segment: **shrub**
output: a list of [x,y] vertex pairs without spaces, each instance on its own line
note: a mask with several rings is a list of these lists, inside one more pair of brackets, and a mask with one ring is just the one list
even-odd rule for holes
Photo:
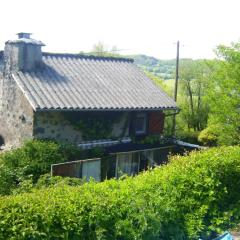
[[39,176],[49,171],[51,164],[54,163],[63,162],[64,159],[60,152],[60,145],[54,142],[48,141],[27,141],[23,147],[5,153],[0,156],[5,166],[14,169],[18,172],[18,175],[25,176],[34,175],[34,180],[37,180]]
[[218,126],[217,125],[215,126],[210,126],[201,131],[198,137],[198,141],[202,143],[203,145],[210,146],[216,146],[217,144],[218,138],[218,134],[217,130]]
[[181,139],[181,140],[186,142],[195,144],[199,144],[198,138],[199,132],[195,131],[196,132],[184,130],[182,131],[177,132],[177,137]]
[[123,180],[110,180],[100,183],[90,182],[78,187],[64,185],[45,188],[28,193],[0,198],[0,239],[119,239],[196,239],[200,238],[209,239],[218,233],[236,225],[240,217],[239,209],[240,205],[240,147],[231,147],[214,148],[201,152],[193,152],[189,156],[179,157],[174,157],[169,164],[145,172],[135,177],[128,177]]
[[[67,161],[71,161],[79,159],[84,159],[96,157],[100,157],[104,156],[105,152],[103,148],[98,147],[83,151],[74,145],[58,143],[53,141],[41,140],[32,140],[27,142],[20,148],[4,153],[0,155],[0,195],[7,195],[12,193],[12,191],[16,192],[20,191],[21,192],[25,190],[29,189],[36,184],[40,176],[50,172],[51,164],[59,163]],[[20,188],[19,190],[15,188]]]
[[65,185],[74,186],[79,186],[85,183],[86,182],[85,179],[76,178],[66,177],[56,176],[52,176],[49,174],[45,174],[41,176],[40,176],[38,180],[35,184],[33,183],[32,179],[27,179],[20,182],[17,188],[13,189],[13,194],[17,194],[29,192],[33,192],[37,189],[40,189],[50,187],[56,187]]
[[27,142],[20,148],[4,153],[0,155],[0,195],[10,194],[13,189],[17,187],[20,182],[24,180],[32,180],[35,184],[40,176],[50,172],[50,168],[51,164],[74,160],[80,155],[80,150],[75,147],[71,145],[64,145],[51,141],[46,141],[35,140]]

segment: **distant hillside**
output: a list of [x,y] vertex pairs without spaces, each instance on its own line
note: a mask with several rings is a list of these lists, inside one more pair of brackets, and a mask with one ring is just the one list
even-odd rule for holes
[[141,68],[165,80],[171,79],[174,78],[175,68],[176,59],[168,60],[162,60],[152,57],[144,55],[134,55],[130,57],[133,58],[136,64]]
[[[143,55],[145,54],[129,55],[122,55],[114,53],[108,52],[108,49],[105,50],[103,46],[100,44],[97,49],[96,51],[95,48],[93,52],[83,53],[85,52],[79,52],[82,54],[97,56],[114,57],[125,57],[134,59],[135,64],[137,64],[141,69],[150,73],[155,76],[160,78],[164,80],[174,79],[175,77],[176,63],[176,59],[162,60],[156,58],[151,56]],[[185,61],[189,61],[189,59],[182,59],[181,57],[181,62]],[[101,49],[99,51],[98,48],[99,48]]]
[[[144,70],[149,72],[156,76],[161,78],[165,80],[173,79],[175,78],[176,60],[176,59],[165,60],[161,60],[150,56],[139,54],[141,55],[136,55],[128,56],[132,58],[133,58],[135,62],[138,66]],[[181,57],[181,63],[185,61],[189,61],[191,59],[182,59]]]

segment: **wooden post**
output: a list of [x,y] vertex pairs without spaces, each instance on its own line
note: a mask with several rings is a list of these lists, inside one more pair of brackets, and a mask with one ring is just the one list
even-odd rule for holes
[[[176,63],[176,72],[175,81],[174,96],[174,101],[177,102],[178,85],[179,75],[179,46],[180,44],[178,40],[177,43],[177,48]],[[173,122],[172,135],[175,136],[176,134],[176,114],[174,114],[173,117]]]

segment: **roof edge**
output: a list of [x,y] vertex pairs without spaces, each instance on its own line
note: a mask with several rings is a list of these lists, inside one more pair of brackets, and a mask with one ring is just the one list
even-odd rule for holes
[[154,111],[172,110],[176,110],[174,111],[181,109],[178,107],[165,107],[167,108],[162,107],[160,108],[124,108],[114,108],[107,108],[97,109],[92,108],[84,109],[77,108],[73,109],[68,108],[64,109],[58,108],[60,109],[52,108],[35,108],[34,110],[37,112],[55,112],[60,111],[64,112],[68,111],[77,112],[75,111],[84,112],[94,111],[101,112],[111,111],[115,112],[117,111],[118,112],[122,111],[126,112],[138,111],[147,111],[145,112]]
[[36,111],[36,108],[34,104],[29,98],[27,94],[24,89],[19,82],[16,76],[12,73],[11,75],[14,80],[17,84],[19,88],[22,92],[25,97],[31,106],[34,111]]
[[118,61],[129,62],[133,63],[135,59],[122,57],[99,56],[87,54],[83,54],[65,53],[57,53],[43,52],[42,55],[45,56],[61,57],[72,58],[90,59],[91,60],[101,60]]

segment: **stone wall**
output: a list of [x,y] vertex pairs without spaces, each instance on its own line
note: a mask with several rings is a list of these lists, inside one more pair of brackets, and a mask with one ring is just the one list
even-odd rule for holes
[[42,43],[29,39],[25,40],[11,41],[6,41],[4,52],[0,52],[0,135],[1,143],[3,142],[8,145],[18,146],[24,142],[25,140],[33,138],[33,118],[34,114],[33,109],[29,103],[21,90],[13,78],[11,74],[15,71],[23,70],[24,71],[29,70],[33,71],[41,62],[42,55],[41,50]]
[[0,93],[0,135],[3,137],[5,144],[17,146],[24,142],[24,141],[33,137],[33,110],[31,106],[20,89],[18,87],[16,83],[9,73],[4,76],[1,72],[0,81],[1,90]]
[[[84,131],[79,124],[82,119],[86,120],[88,117],[94,119],[94,112],[88,113],[61,111],[47,111],[43,112],[39,112],[35,113],[34,120],[34,138],[41,139],[54,139],[58,141],[63,142],[77,144],[83,141],[92,140],[96,140],[96,139],[84,137]],[[118,113],[119,116],[115,120],[114,124],[111,125],[112,131],[108,138],[118,138],[130,135],[129,134],[129,126],[128,117],[129,113]],[[106,121],[107,119],[108,113],[103,111],[104,120],[106,115]]]

